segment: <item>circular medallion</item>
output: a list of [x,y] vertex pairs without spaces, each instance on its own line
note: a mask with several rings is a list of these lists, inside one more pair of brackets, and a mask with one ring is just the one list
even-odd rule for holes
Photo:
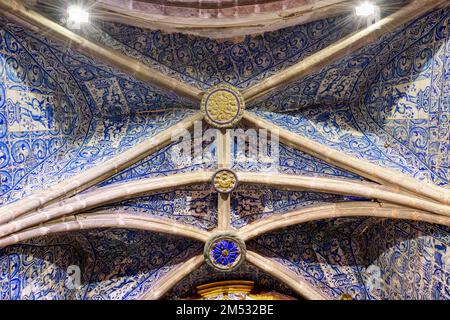
[[204,251],[204,256],[207,263],[214,268],[221,271],[231,271],[235,269],[243,262],[246,250],[244,242],[231,232],[220,232],[213,235],[206,243]]
[[219,128],[230,128],[237,124],[242,118],[245,106],[244,101],[239,91],[231,85],[223,84],[212,88],[206,92],[202,99],[201,105],[201,109],[205,116],[206,121],[214,127]]
[[231,193],[237,186],[238,182],[237,175],[232,171],[228,169],[221,169],[217,171],[213,175],[212,179],[212,183],[215,190],[221,193]]

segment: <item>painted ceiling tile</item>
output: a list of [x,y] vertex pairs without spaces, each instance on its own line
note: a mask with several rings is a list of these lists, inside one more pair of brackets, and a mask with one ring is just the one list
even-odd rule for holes
[[[299,278],[308,283],[314,288],[331,299],[340,299],[343,293],[351,294],[353,299],[366,299],[366,294],[358,276],[358,270],[348,249],[344,236],[358,224],[358,219],[340,219],[342,220],[322,221],[309,223],[289,228],[282,231],[261,236],[249,243],[249,248],[255,249],[260,253],[294,272]],[[279,243],[284,243],[283,250],[279,248]]]
[[211,230],[216,227],[217,221],[217,193],[213,192],[211,185],[195,185],[173,190],[169,190],[151,194],[147,196],[124,201],[116,204],[105,206],[101,208],[107,210],[105,213],[124,213],[155,217],[162,217],[172,219],[175,221],[197,227],[202,229]]
[[264,129],[258,129],[244,125],[238,125],[238,127],[230,131],[231,145],[230,144],[231,156],[231,168],[236,171],[255,172],[278,173],[309,176],[334,177],[359,180],[365,180],[362,177],[337,167],[315,157],[296,149],[290,147],[279,141],[280,139],[277,133]]
[[[390,220],[379,222],[368,219],[353,232],[351,243],[358,264],[365,265],[365,269],[376,270],[382,281],[371,293],[375,299],[380,299],[450,300],[450,287],[448,281],[449,268],[448,268],[450,237],[448,228],[428,224],[411,222],[397,222]],[[376,247],[368,246],[372,241],[377,243]]]
[[0,148],[1,194],[1,204],[12,202],[37,190],[47,187],[126,150],[134,145],[174,124],[194,112],[189,110],[181,110],[179,103],[163,96],[147,86],[81,55],[66,50],[59,45],[12,24],[2,18],[0,49],[0,74],[3,80],[1,85]]
[[[180,121],[191,113],[182,110],[173,112],[160,112],[139,116],[123,117],[113,122],[106,119],[91,122],[92,131],[83,139],[80,147],[70,145],[69,141],[57,140],[65,147],[61,150],[56,150],[32,166],[25,169],[18,167],[12,167],[11,171],[2,170],[2,185],[4,189],[2,200],[3,204],[14,201],[37,190],[48,187],[104,161],[108,160],[124,151],[166,129]],[[11,152],[8,147],[7,155]],[[20,148],[21,152],[25,149]]]
[[[157,284],[159,280],[179,264],[194,255],[200,253],[201,245],[193,241],[146,232],[118,229],[87,231],[36,239],[29,243],[17,245],[0,249],[0,286],[2,290],[2,299],[28,299],[51,300],[70,299],[107,300],[116,299],[121,300],[138,298]],[[73,286],[68,273],[76,269],[80,274],[80,281],[79,286]]]
[[[317,142],[360,158],[366,159],[383,166],[399,169],[401,166],[388,157],[385,146],[380,147],[371,142],[369,135],[359,131],[348,105],[341,105],[339,106],[322,106],[319,108],[310,108],[295,112],[291,112],[286,114],[258,111],[254,113],[282,127],[288,129],[293,132]],[[404,171],[409,172],[410,168],[404,167]]]
[[75,265],[77,270],[83,270],[79,274],[81,283],[89,282],[89,275],[92,271],[92,252],[88,244],[84,239],[67,235],[58,235],[34,239],[26,243],[15,245],[0,249],[0,263],[1,269],[0,274],[1,300],[52,300],[73,299],[77,298],[77,292],[71,285],[68,275],[71,271],[70,267]]
[[222,82],[228,83],[238,88],[243,89],[278,71],[282,70],[352,32],[356,27],[348,17],[344,16],[319,21],[253,36],[247,36],[242,39],[228,40],[216,40],[181,34],[168,34],[158,30],[153,31],[116,23],[104,22],[96,24],[96,32],[85,31],[84,35],[95,36],[96,40],[108,45],[151,65],[159,64],[161,69],[168,74],[178,73],[180,78],[203,89],[207,89]]
[[[378,132],[364,131],[362,125],[354,116],[351,109],[348,105],[335,106],[337,105],[318,108],[310,108],[293,113],[283,114],[258,111],[256,114],[278,125],[302,136],[353,156],[387,168],[393,169],[422,180],[444,186],[448,185],[448,171],[447,166],[448,152],[444,152],[441,157],[445,159],[443,167],[439,167],[439,171],[434,171],[427,164],[428,160],[435,164],[434,155],[429,155],[425,161],[417,154],[386,137],[380,136]],[[413,145],[416,139],[421,139],[424,135],[414,134],[414,131],[422,131],[422,123],[415,122],[416,127],[411,128],[412,133],[407,137]]]
[[[247,130],[240,136],[253,137],[258,137],[257,148],[252,148],[247,142],[240,145],[238,141],[235,141],[231,148],[232,152],[231,162],[233,170],[238,171],[277,173],[308,176],[314,176],[360,180],[366,180],[357,175],[332,165],[299,150],[287,146],[282,143],[279,143],[278,139],[268,138],[266,145],[261,138],[261,132],[257,133],[256,131],[251,132]],[[262,143],[266,147],[261,147]]]
[[[39,180],[37,177],[27,178],[30,172],[48,159],[55,158],[55,154],[67,150],[67,142],[72,143],[73,137],[77,135],[79,130],[80,120],[83,116],[82,109],[85,103],[74,104],[72,99],[65,92],[65,88],[55,79],[53,71],[41,65],[36,55],[30,53],[28,49],[18,37],[5,29],[0,29],[0,58],[1,100],[0,108],[2,123],[2,132],[0,139],[2,164],[0,164],[1,176],[1,192],[4,196],[7,193],[11,194],[25,180]],[[27,185],[34,185],[31,181]]]
[[[357,99],[363,96],[367,90],[368,82],[378,77],[380,71],[401,53],[409,48],[415,48],[420,41],[426,42],[431,37],[438,33],[440,38],[444,29],[444,38],[449,10],[435,10],[409,23],[404,27],[387,34],[382,35],[378,41],[366,46],[354,53],[324,67],[320,70],[294,82],[281,90],[276,91],[264,99],[253,102],[249,107],[267,111],[282,112],[296,111],[300,109],[325,104],[339,104]],[[426,55],[421,58],[429,60],[430,57]]]
[[[448,11],[438,10],[428,15],[425,24],[423,19],[415,21],[410,27],[396,35],[390,45],[384,45],[384,40],[370,47],[380,48],[372,53],[376,57],[371,61],[357,56],[332,67],[342,75],[347,67],[373,76],[379,73],[371,65],[378,69],[392,56],[393,62],[389,62],[384,70],[402,72],[401,68],[395,67],[403,62],[409,67],[406,79],[390,76],[389,82],[383,81],[383,89],[369,88],[367,96],[372,93],[380,98],[371,98],[370,110],[362,100],[363,95],[356,89],[353,93],[355,102],[344,108],[332,104],[320,95],[305,99],[305,91],[285,91],[283,96],[275,95],[262,105],[265,109],[281,111],[286,109],[297,110],[305,106],[311,109],[324,108],[321,102],[329,105],[326,112],[307,110],[303,112],[297,111],[289,117],[279,115],[267,117],[280,119],[284,117],[285,121],[276,121],[279,125],[283,122],[290,128],[297,126],[299,133],[356,156],[387,167],[396,168],[419,179],[435,183],[442,186],[448,185],[450,171],[448,166],[450,130],[448,124],[448,111],[445,105],[444,91],[439,88],[449,81],[441,76],[445,73],[449,52],[444,53],[448,37],[446,33],[448,22]],[[341,92],[343,88],[367,87],[366,79],[362,76],[354,86],[346,84],[341,86],[336,92]],[[409,115],[404,119],[388,114],[389,110],[404,110],[409,107]],[[338,146],[331,138],[334,134],[341,140],[348,140],[350,144]],[[316,117],[311,125],[303,126],[303,119],[312,117]],[[402,52],[417,53],[417,57],[408,59]],[[282,108],[275,108],[269,101],[277,101]],[[326,79],[326,71],[322,70],[320,79]],[[438,111],[433,113],[429,107],[424,106],[430,104]],[[358,67],[353,61],[367,61]],[[370,48],[363,48],[362,55],[366,51],[371,54]],[[431,82],[444,83],[439,85],[431,87]],[[429,50],[427,45],[432,40],[433,48]],[[331,101],[343,98],[337,95]],[[309,86],[309,80],[301,83]],[[349,79],[358,79],[357,75]],[[381,119],[381,124],[377,123],[377,119]],[[365,107],[368,112],[361,112]],[[429,72],[430,68],[436,72]]]
[[295,149],[286,146],[280,143],[280,172],[287,174],[292,174],[310,176],[314,176],[360,180],[365,180],[364,178],[352,173],[332,165],[324,161],[307,154]]
[[233,194],[231,205],[231,223],[233,227],[237,229],[256,221],[275,215],[280,215],[307,207],[316,206],[326,204],[350,201],[367,201],[363,198],[314,192],[304,192],[283,190],[279,190],[262,186],[252,185],[240,186]]
[[202,247],[200,243],[186,239],[146,232],[120,229],[115,229],[99,232],[95,230],[83,233],[86,238],[95,250],[95,264],[89,282],[85,287],[85,294],[79,299],[112,300],[119,300],[136,299],[150,290],[165,275],[181,263],[201,252]]
[[164,299],[173,300],[183,299],[191,296],[195,296],[197,292],[195,288],[200,285],[207,284],[213,282],[238,279],[255,281],[255,287],[264,290],[277,290],[275,291],[294,297],[298,296],[289,288],[271,276],[248,263],[244,263],[239,269],[229,273],[220,273],[206,264],[202,265],[201,267],[190,274],[169,291],[165,296]]
[[[298,274],[299,277],[307,281],[314,287],[322,290],[334,299],[340,299],[343,293],[349,294],[355,299],[449,299],[447,261],[449,257],[448,251],[449,237],[449,229],[422,223],[371,218],[365,219],[338,219],[319,221],[285,229],[279,232],[264,235],[252,241],[249,246]],[[281,249],[279,243],[284,243]]]
[[[148,156],[142,160],[118,173],[110,178],[98,184],[97,187],[101,187],[115,183],[119,183],[174,174],[203,170],[208,171],[213,171],[217,169],[217,153],[216,149],[215,136],[212,140],[207,138],[207,132],[210,128],[203,123],[202,128],[203,138],[195,140],[191,134],[188,139],[185,137],[180,137],[181,139],[174,138],[174,142],[154,153]],[[197,147],[201,148],[198,157],[191,151]],[[193,125],[199,126],[198,123]]]
[[450,36],[448,31],[450,18],[448,14],[436,26],[431,32],[418,40],[413,45],[398,53],[369,85],[367,91],[362,100],[358,100],[360,113],[354,106],[357,122],[366,122],[360,126],[361,130],[374,131],[378,140],[386,140],[386,144],[395,146],[401,156],[410,167],[419,169],[415,176],[421,179],[425,179],[440,185],[448,185],[449,179],[448,152],[450,135],[449,124],[449,110],[443,102],[444,93],[442,89],[446,83],[450,82],[450,78],[444,77],[447,61],[450,57],[450,51],[446,49]]

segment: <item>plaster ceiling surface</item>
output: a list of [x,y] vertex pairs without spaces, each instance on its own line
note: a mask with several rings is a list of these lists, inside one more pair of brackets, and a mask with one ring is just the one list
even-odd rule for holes
[[[125,154],[196,114],[199,105],[181,96],[140,80],[110,65],[7,17],[0,17],[0,206],[11,205]],[[382,35],[376,40],[304,77],[247,104],[251,113],[281,128],[341,153],[444,190],[449,190],[450,110],[450,12],[448,8],[434,10]],[[178,140],[174,140],[82,188],[32,212],[34,218],[56,211],[55,219],[65,217],[54,208],[72,207],[72,200],[97,195],[98,204],[79,211],[67,211],[67,221],[94,217],[126,217],[129,226],[102,227],[29,237],[0,249],[0,299],[140,299],[160,290],[162,285],[202,254],[203,242],[163,231],[137,230],[135,221],[157,221],[189,232],[194,229],[198,237],[213,232],[220,222],[218,201],[220,197],[208,181],[137,193],[129,197],[102,201],[108,190],[132,190],[130,186],[169,177],[216,170],[221,153],[211,141],[201,141],[202,160],[194,161],[180,151],[186,147]],[[310,218],[288,228],[276,228],[246,239],[247,247],[323,298],[339,299],[349,293],[353,299],[450,299],[450,229],[440,224],[385,218],[351,217]],[[202,91],[225,82],[243,91],[361,30],[361,24],[345,12],[315,20],[226,38],[154,29],[99,17],[76,32],[83,37],[138,61],[162,73]],[[330,212],[355,205],[366,217],[375,207],[388,208],[393,204],[374,197],[314,189],[310,190],[290,190],[278,186],[247,183],[238,186],[230,196],[230,230],[238,232],[270,219],[282,218],[295,211],[329,208]],[[244,174],[264,173],[275,164],[278,175],[293,175],[316,179],[338,179],[343,185],[352,183],[386,191],[388,187],[347,166],[337,165],[281,140],[277,162],[265,165],[232,148],[230,168]],[[150,11],[154,14],[175,15],[185,11],[186,18],[220,20],[220,14],[245,16],[279,9],[289,10],[326,1],[233,1],[222,1],[218,9],[207,1],[171,1],[164,7],[153,1],[123,1],[103,0],[102,5]],[[177,299],[192,295],[195,286],[208,282],[231,279],[252,280],[260,287],[300,298],[304,292],[247,260],[237,271],[223,274],[204,264],[198,265],[164,292],[159,298]],[[81,271],[81,286],[69,288],[66,281],[69,266],[78,266]],[[382,284],[374,287],[369,280],[375,269]],[[447,209],[437,200],[428,201],[439,210]],[[392,210],[417,212],[417,208],[402,209],[399,205]],[[211,128],[203,122],[201,131],[204,135]],[[238,124],[243,131],[254,128],[248,124]],[[2,223],[2,232],[12,224]]]

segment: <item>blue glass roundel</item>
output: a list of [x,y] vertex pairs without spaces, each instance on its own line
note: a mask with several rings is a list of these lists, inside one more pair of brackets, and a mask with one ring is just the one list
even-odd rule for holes
[[218,264],[224,267],[229,267],[233,266],[238,259],[240,254],[240,250],[237,244],[232,241],[233,240],[227,239],[221,239],[214,243],[211,248],[212,259],[216,265]]
[[208,264],[216,270],[228,272],[237,269],[242,264],[245,259],[246,253],[246,249],[245,242],[237,235],[233,232],[229,231],[219,231],[214,234],[206,241],[204,249],[204,257],[207,264]]

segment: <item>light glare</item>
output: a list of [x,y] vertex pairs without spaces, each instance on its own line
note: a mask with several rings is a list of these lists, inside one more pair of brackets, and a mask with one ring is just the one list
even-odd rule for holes
[[84,9],[79,6],[75,5],[73,5],[69,7],[67,11],[68,15],[68,21],[74,23],[88,23],[89,21],[89,13]]
[[375,14],[376,10],[376,6],[369,2],[365,2],[355,7],[355,12],[357,16],[370,16]]

